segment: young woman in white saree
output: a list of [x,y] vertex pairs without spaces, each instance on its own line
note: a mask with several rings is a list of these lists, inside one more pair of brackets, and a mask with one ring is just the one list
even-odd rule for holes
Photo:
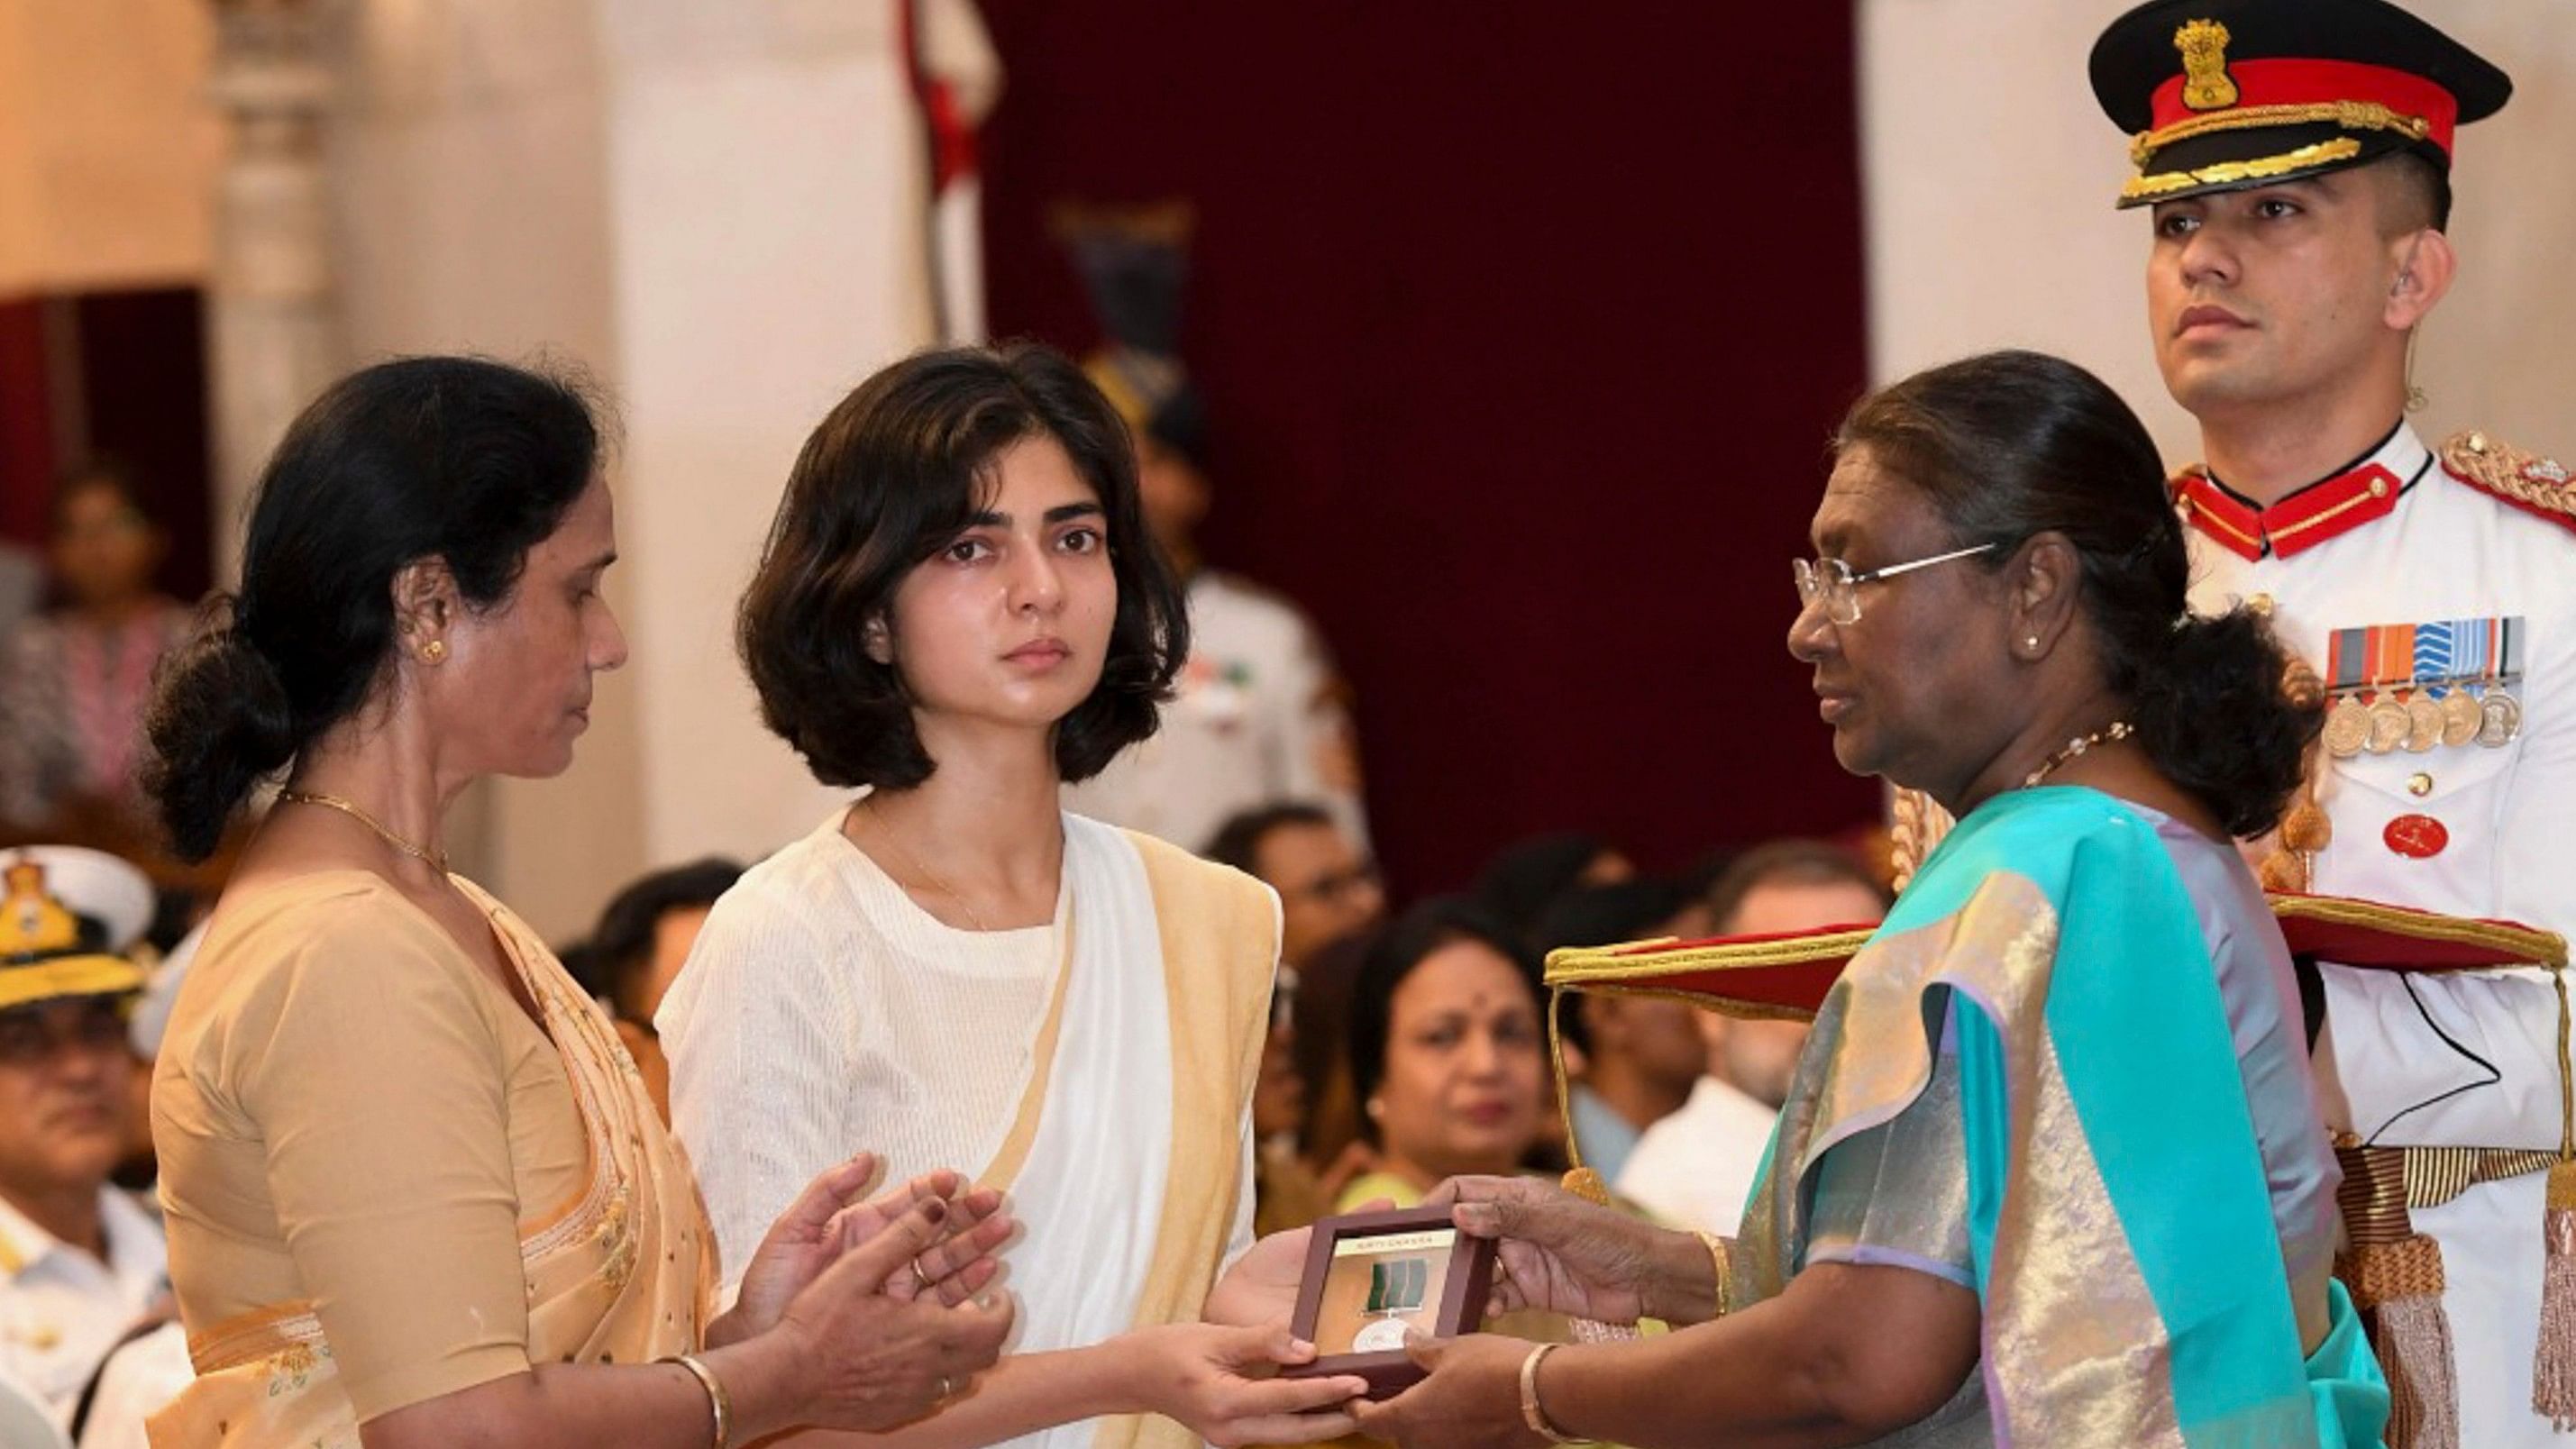
[[1166,844],[1065,813],[1059,791],[1148,736],[1188,644],[1183,600],[1141,526],[1131,443],[1106,399],[1061,356],[1028,347],[924,353],[876,374],[824,419],[798,459],[740,618],[740,644],[769,725],[803,754],[819,780],[865,793],[747,875],[715,908],[658,1021],[673,1064],[674,1124],[699,1158],[727,1281],[796,1182],[866,1141],[902,1173],[947,1163],[1008,1194],[1026,1235],[1002,1254],[1020,1312],[1014,1350],[954,1403],[886,1441],[912,1449],[1025,1439],[1052,1449],[1319,1439],[1346,1432],[1357,1379],[1279,1380],[1274,1369],[1312,1356],[1284,1327],[1303,1241],[1284,1237],[1252,1254],[1250,1105],[1277,958],[1279,906],[1263,885]]

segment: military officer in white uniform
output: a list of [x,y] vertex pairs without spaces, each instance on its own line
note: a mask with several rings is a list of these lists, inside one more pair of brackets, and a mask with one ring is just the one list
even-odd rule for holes
[[1163,207],[1089,214],[1066,225],[1075,258],[1089,285],[1110,344],[1087,361],[1086,370],[1129,424],[1136,441],[1141,502],[1148,527],[1186,584],[1192,635],[1190,655],[1156,734],[1125,752],[1098,776],[1068,791],[1069,809],[1203,851],[1224,823],[1245,810],[1288,801],[1320,805],[1358,842],[1367,838],[1355,744],[1344,689],[1316,629],[1292,601],[1237,576],[1203,566],[1194,536],[1211,503],[1203,401],[1176,352],[1188,226],[1186,213]]
[[[2266,849],[2266,884],[2576,932],[2576,651],[2576,493],[2556,466],[2474,433],[2430,445],[2407,423],[2409,336],[2441,300],[2457,265],[2445,228],[2455,127],[2494,113],[2511,94],[2506,75],[2413,15],[2381,0],[2155,0],[2114,22],[2091,56],[2096,97],[2133,140],[2124,207],[2153,208],[2148,287],[2151,334],[2167,388],[2201,422],[2204,462],[2175,480],[2177,505],[2192,531],[2198,607],[2252,600],[2334,698],[2311,790]],[[2399,1400],[2389,1442],[2509,1447],[2561,1442],[2537,1398],[2546,1166],[2563,1139],[2558,998],[2542,972],[2439,976],[2367,972],[2321,963],[2310,983],[2324,1010],[2316,1056],[2321,1104],[2345,1145],[2408,1149],[2409,1171],[2446,1159],[2457,1182],[2406,1189],[2411,1230],[2438,1245],[2439,1301],[2452,1343],[2379,1341]]]
[[149,921],[153,897],[143,873],[111,856],[66,846],[0,851],[0,1371],[40,1397],[59,1424],[67,1422],[84,1384],[126,1332],[149,1314],[166,1291],[166,1250],[162,1232],[142,1206],[107,1181],[125,1148],[133,1072],[125,1016],[145,977],[126,955]]

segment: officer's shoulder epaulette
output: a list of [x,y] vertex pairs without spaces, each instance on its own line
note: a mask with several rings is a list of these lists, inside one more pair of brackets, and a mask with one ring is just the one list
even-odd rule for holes
[[2453,435],[2437,452],[2444,469],[2452,478],[2521,510],[2547,519],[2576,533],[2576,481],[2571,481],[2570,469],[2554,460],[2518,449],[2482,432],[2470,431]]

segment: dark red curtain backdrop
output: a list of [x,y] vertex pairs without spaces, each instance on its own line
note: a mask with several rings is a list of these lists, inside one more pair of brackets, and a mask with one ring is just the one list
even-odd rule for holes
[[1379,850],[1404,893],[1459,886],[1497,845],[1541,828],[1594,828],[1656,865],[1780,833],[1832,832],[1872,813],[1876,789],[1836,768],[1805,677],[1781,643],[1794,604],[1788,566],[1822,483],[1826,435],[1866,379],[1851,7],[1831,1],[1779,6],[1326,0],[982,0],[1009,83],[987,135],[988,245],[994,330],[1086,350],[1098,337],[1079,283],[1045,231],[1054,202],[1191,198],[1200,217],[1183,348],[1209,397],[1219,502],[1205,541],[1212,559],[1292,594],[1316,616],[1355,684]]
[[[35,298],[0,301],[0,540],[40,548],[46,537],[51,500],[59,471],[90,455],[113,458],[129,469],[170,536],[172,547],[156,582],[175,597],[194,600],[210,585],[210,446],[202,294],[191,287],[79,294],[60,306]],[[77,411],[75,438],[56,436],[66,398]]]

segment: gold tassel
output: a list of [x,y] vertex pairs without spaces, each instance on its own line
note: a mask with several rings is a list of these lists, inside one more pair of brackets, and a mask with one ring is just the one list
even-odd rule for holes
[[1567,1193],[1598,1206],[1607,1207],[1612,1205],[1611,1193],[1597,1171],[1588,1166],[1577,1166],[1564,1173],[1560,1184]]
[[2445,1276],[2439,1242],[2411,1228],[2405,1182],[2405,1155],[2402,1149],[2366,1146],[2349,1133],[2338,1133],[2334,1146],[2344,1177],[2337,1192],[2350,1246],[2338,1256],[2334,1272],[2350,1290],[2389,1384],[2391,1402],[2385,1442],[2389,1449],[2458,1449],[2458,1394],[2454,1347],[2442,1304]]
[[[1551,990],[1548,1001],[1548,1026],[1560,1115],[1565,1124],[1568,1156],[1572,1164],[1560,1182],[1565,1191],[1597,1206],[1612,1207],[1612,1195],[1598,1172],[1582,1162],[1580,1144],[1574,1131],[1562,1033],[1558,1017],[1565,990],[1560,987]],[[1568,1318],[1577,1341],[1594,1342],[1634,1339],[1641,1335],[1633,1326],[1607,1324],[1588,1319]]]
[[2455,1353],[2441,1299],[2445,1279],[2438,1242],[2420,1232],[2394,1244],[2357,1247],[2345,1253],[2336,1270],[2374,1325],[2373,1343],[2389,1383],[2391,1402],[2386,1442],[2390,1449],[2459,1449]]
[[2562,1161],[2549,1169],[2544,1220],[2545,1262],[2533,1387],[2534,1411],[2550,1419],[2558,1432],[2576,1431],[2576,1161]]
[[2576,1429],[2576,1074],[2570,1071],[2570,1005],[2564,969],[2552,971],[2559,1004],[2559,1061],[2562,1091],[2562,1142],[2559,1161],[2549,1170],[2546,1185],[2544,1224],[2545,1261],[2532,1394],[2533,1409],[2562,1433]]

